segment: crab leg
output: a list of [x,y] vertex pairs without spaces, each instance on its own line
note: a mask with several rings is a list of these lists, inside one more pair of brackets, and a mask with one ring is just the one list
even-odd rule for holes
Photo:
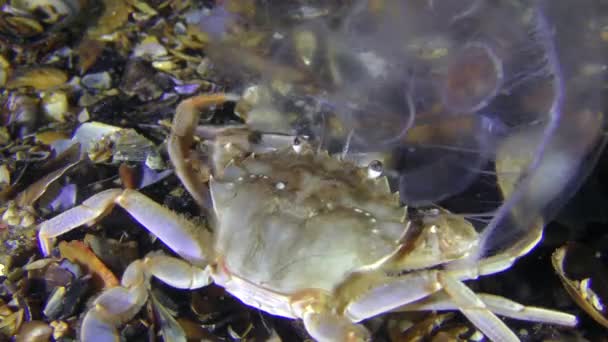
[[344,317],[327,312],[319,312],[307,311],[303,316],[303,321],[307,331],[316,341],[323,342],[343,341],[348,342],[355,342],[370,341],[370,335],[366,328],[361,325],[354,324]]
[[[92,224],[110,212],[115,205],[119,205],[176,253],[199,266],[205,266],[207,261],[212,259],[211,232],[198,228],[192,223],[157,203],[135,190],[110,189],[97,194],[75,207],[41,224],[39,235],[41,249],[45,255],[49,255],[54,238],[84,224]],[[211,271],[209,267],[200,268],[180,259],[161,255],[151,255],[143,259],[132,262],[125,271],[120,286],[106,290],[93,302],[93,307],[84,318],[81,335],[82,341],[115,341],[119,339],[116,328],[132,318],[147,301],[149,279],[154,276],[171,286],[184,289],[194,289],[208,285],[211,281]]]
[[99,220],[109,213],[116,204],[122,207],[141,224],[176,253],[185,259],[196,264],[204,264],[212,258],[212,247],[213,239],[211,233],[203,229],[199,229],[192,223],[152,200],[135,190],[109,189],[97,194],[86,200],[80,205],[70,209],[57,216],[41,223],[39,227],[39,238],[41,250],[44,255],[49,255],[51,250],[54,238],[85,224],[91,224]]
[[109,189],[99,193],[86,200],[80,205],[70,209],[40,224],[38,237],[42,254],[45,256],[49,255],[53,246],[54,238],[70,231],[82,225],[93,224],[108,214],[112,209],[114,200],[122,193],[122,189]]
[[327,306],[328,302],[332,300],[326,294],[312,290],[290,303],[297,317],[301,317],[308,333],[312,336],[315,341],[324,342],[342,341],[351,342],[370,341],[371,337],[369,331],[362,325],[355,323],[347,317],[338,314]]
[[[561,312],[537,307],[526,306],[503,297],[484,293],[475,293],[483,302],[487,308],[495,314],[520,320],[554,324],[559,324],[565,326],[574,326],[578,323],[575,316]],[[458,308],[448,295],[442,291],[420,301],[408,304],[393,311],[437,311],[458,310]]]
[[120,287],[111,288],[105,291],[93,302],[93,306],[85,315],[81,329],[81,341],[119,341],[118,327],[132,319],[141,309],[148,299],[148,289],[150,278],[154,276],[171,286],[182,289],[195,289],[208,285],[211,281],[210,268],[200,269],[180,259],[163,255],[151,255],[141,260],[137,260],[131,263],[124,272]]
[[576,324],[576,317],[567,314],[538,308],[527,308],[513,302],[494,296],[478,296],[461,281],[501,271],[509,267],[519,257],[534,247],[542,237],[542,224],[539,224],[522,239],[502,253],[492,257],[479,260],[474,265],[468,260],[448,264],[445,270],[415,271],[393,278],[374,280],[374,284],[363,288],[372,289],[359,292],[357,300],[345,305],[345,315],[357,322],[381,313],[397,309],[400,311],[412,309],[417,310],[418,303],[424,303],[433,306],[433,301],[441,289],[448,298],[443,298],[441,303],[447,307],[460,310],[485,334],[493,340],[504,341],[518,340],[517,338],[503,322],[495,316],[494,312],[510,317],[572,326]]
[[355,322],[357,322],[387,311],[391,311],[424,298],[442,289],[447,293],[454,307],[461,311],[471,322],[493,341],[518,341],[516,335],[497,317],[487,308],[482,300],[459,280],[454,278],[448,273],[444,271],[419,271],[394,279],[387,279],[385,284],[381,286],[374,286],[372,290],[360,295],[357,301],[348,304],[345,309],[345,314]]
[[359,292],[355,301],[347,303],[344,308],[344,314],[354,322],[358,322],[384,312],[391,311],[417,311],[423,308],[432,310],[444,308],[452,310],[456,309],[461,311],[471,322],[493,341],[518,341],[517,337],[494,313],[516,318],[572,326],[576,324],[576,318],[571,315],[555,311],[538,308],[528,308],[500,297],[486,295],[478,296],[448,270],[415,271],[395,278],[387,278],[365,286],[356,285],[360,288],[369,289]]
[[440,273],[439,276],[440,281],[443,286],[445,291],[451,298],[462,313],[483,333],[493,341],[520,341],[514,332],[509,329],[504,322],[491,312],[477,295],[462,282],[445,273]]

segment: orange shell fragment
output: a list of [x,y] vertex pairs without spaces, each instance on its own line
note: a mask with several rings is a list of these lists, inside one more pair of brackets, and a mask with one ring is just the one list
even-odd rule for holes
[[59,250],[62,257],[66,258],[72,262],[76,263],[93,275],[93,280],[95,287],[102,288],[111,288],[119,285],[119,281],[115,275],[112,272],[92,251],[87,245],[80,241],[72,241],[68,242],[62,241],[59,245]]

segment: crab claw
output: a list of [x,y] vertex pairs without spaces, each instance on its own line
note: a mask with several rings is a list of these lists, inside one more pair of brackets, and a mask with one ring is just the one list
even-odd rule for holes
[[125,271],[121,283],[122,286],[109,289],[105,291],[93,302],[93,306],[85,315],[81,329],[81,341],[118,341],[120,340],[117,328],[131,319],[138,313],[147,300],[148,296],[144,261],[140,260],[136,260],[129,265]]

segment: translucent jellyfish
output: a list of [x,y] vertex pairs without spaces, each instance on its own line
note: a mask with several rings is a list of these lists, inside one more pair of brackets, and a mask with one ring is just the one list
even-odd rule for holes
[[479,43],[469,43],[454,54],[450,60],[442,82],[442,86],[440,91],[444,106],[448,111],[465,113],[478,111],[489,104],[497,94],[502,84],[503,78],[503,74],[502,61],[489,46]]
[[233,80],[235,91],[257,89],[260,95],[237,105],[245,120],[266,130],[278,129],[282,133],[307,135],[318,140],[320,146],[345,158],[364,159],[361,155],[382,156],[383,169],[404,203],[413,206],[431,206],[438,204],[458,213],[486,215],[488,219],[480,222],[484,240],[478,253],[471,260],[491,254],[523,239],[551,216],[573,190],[603,144],[600,83],[605,76],[605,68],[591,68],[603,63],[595,0],[583,0],[572,6],[568,0],[534,1],[484,0],[450,1],[417,0],[283,1],[226,1],[222,10],[213,11],[200,26],[212,38],[209,54],[217,77]]

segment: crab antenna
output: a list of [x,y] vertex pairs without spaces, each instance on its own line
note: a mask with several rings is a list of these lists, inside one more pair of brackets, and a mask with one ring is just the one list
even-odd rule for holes
[[352,129],[351,129],[348,135],[343,148],[340,158],[341,160],[345,160],[348,154],[348,152],[350,148],[351,143],[354,132]]

